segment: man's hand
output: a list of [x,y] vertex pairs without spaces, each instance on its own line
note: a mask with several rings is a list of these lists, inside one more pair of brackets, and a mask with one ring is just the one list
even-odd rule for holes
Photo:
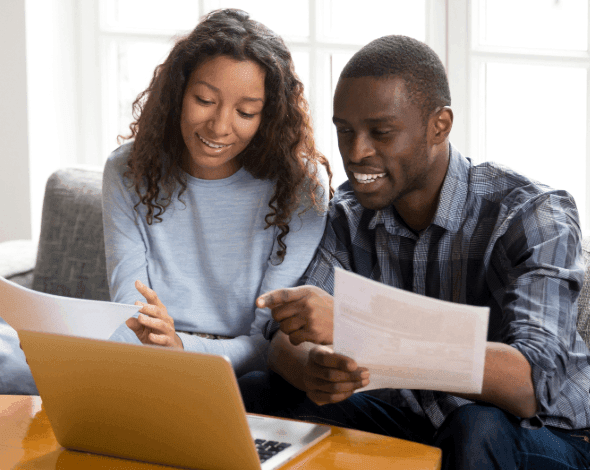
[[346,356],[334,353],[330,348],[323,346],[317,346],[310,350],[308,360],[304,370],[304,376],[303,381],[308,398],[319,405],[323,405],[342,401],[350,397],[356,389],[367,386],[369,382],[369,371],[363,367],[359,367],[354,360]]
[[140,293],[144,296],[148,303],[147,304],[138,301],[134,304],[144,307],[140,311],[138,318],[131,317],[126,321],[126,325],[134,332],[142,343],[182,349],[184,348],[182,342],[175,332],[174,321],[168,314],[166,308],[157,296],[156,292],[137,280],[135,286]]
[[333,297],[318,287],[312,286],[299,286],[301,287],[279,289],[260,295],[256,301],[258,307],[271,309],[273,319],[280,323],[280,329],[289,336],[292,345],[298,345],[306,341],[318,344],[328,345],[333,343],[333,308],[334,302]]

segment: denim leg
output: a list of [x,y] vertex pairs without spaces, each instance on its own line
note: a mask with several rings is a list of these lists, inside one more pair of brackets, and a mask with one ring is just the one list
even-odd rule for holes
[[319,406],[307,398],[305,394],[291,385],[274,372],[266,373],[257,372],[247,374],[238,380],[246,409],[249,412],[327,424],[395,437],[422,443],[431,443],[435,430],[428,419],[415,414],[408,409],[397,408],[377,398],[361,393],[356,393],[347,400],[334,404]]
[[293,413],[289,411],[307,398],[305,393],[292,386],[279,375],[271,371],[266,372],[258,371],[253,371],[242,376],[238,379],[238,383],[244,404],[247,412],[289,418],[293,418]]
[[432,445],[432,439],[435,429],[428,419],[415,413],[408,408],[397,408],[373,396],[360,392],[354,394],[348,399],[338,403],[319,406],[308,399],[296,409],[296,418],[298,419],[360,430],[425,444]]
[[[443,470],[490,469],[510,470],[515,469],[556,470],[587,469],[590,465],[590,444],[587,444],[587,453],[583,452],[584,439],[579,439],[573,444],[568,441],[568,435],[562,436],[558,431],[545,427],[536,431],[520,427],[519,419],[493,406],[474,404],[470,404],[459,408],[449,415],[437,432],[433,444],[443,450]],[[580,446],[575,445],[579,440]]]

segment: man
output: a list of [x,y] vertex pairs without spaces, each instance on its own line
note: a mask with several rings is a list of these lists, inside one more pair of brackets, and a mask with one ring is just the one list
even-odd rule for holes
[[[583,280],[579,221],[574,201],[566,192],[553,190],[492,162],[475,166],[448,143],[453,120],[447,78],[441,61],[428,46],[404,36],[388,36],[372,42],[356,53],[343,70],[334,97],[334,120],[343,161],[349,180],[340,187],[331,203],[325,235],[299,287],[264,293],[256,302],[271,309],[275,322],[266,332],[272,339],[269,355],[270,376],[251,376],[240,382],[248,411],[320,421],[385,434],[437,446],[443,449],[443,468],[463,469],[468,468],[587,468],[590,464],[590,368],[588,350],[576,330],[577,299]],[[482,392],[477,395],[451,395],[440,391],[397,390],[393,380],[390,389],[353,393],[370,382],[368,371],[347,357],[332,352],[326,345],[332,344],[334,269],[335,265],[389,285],[452,302],[491,307]]]

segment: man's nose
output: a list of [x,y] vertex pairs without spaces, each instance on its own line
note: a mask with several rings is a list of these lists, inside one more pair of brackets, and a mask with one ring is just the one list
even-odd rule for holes
[[349,160],[354,162],[358,162],[374,154],[375,150],[371,140],[366,134],[362,133],[357,133],[352,139],[348,154]]

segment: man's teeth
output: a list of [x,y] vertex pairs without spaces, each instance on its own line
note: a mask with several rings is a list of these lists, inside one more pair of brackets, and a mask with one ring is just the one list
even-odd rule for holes
[[206,140],[198,134],[197,134],[200,140],[208,146],[212,148],[217,148],[215,149],[226,147],[229,145],[220,145],[214,144]]
[[354,173],[354,176],[356,180],[360,183],[366,184],[369,183],[374,182],[377,178],[385,176],[385,173],[377,174],[366,174]]

